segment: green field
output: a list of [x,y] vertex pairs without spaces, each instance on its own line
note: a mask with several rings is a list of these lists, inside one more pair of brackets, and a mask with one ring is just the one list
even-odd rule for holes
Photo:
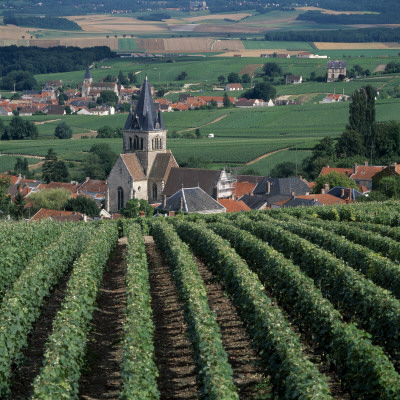
[[[15,165],[17,158],[17,156],[0,155],[0,173],[8,171],[13,169]],[[26,158],[29,164],[35,164],[39,162],[40,160],[36,158],[28,157]]]
[[281,49],[296,50],[315,51],[315,48],[308,42],[302,42],[276,41],[254,40],[242,40],[245,49]]
[[124,51],[136,51],[137,49],[137,44],[136,39],[132,38],[121,38],[123,39],[118,39],[118,42],[119,50]]
[[[311,155],[311,150],[284,150],[273,154],[260,160],[255,163],[251,164],[249,167],[253,168],[259,173],[264,176],[268,176],[273,168],[278,164],[284,162],[292,162],[298,165],[298,171],[300,172],[301,168],[301,164],[303,160]],[[240,174],[240,168],[238,172]]]

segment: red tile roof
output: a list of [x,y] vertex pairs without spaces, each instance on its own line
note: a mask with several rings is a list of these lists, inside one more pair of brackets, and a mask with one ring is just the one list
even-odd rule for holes
[[79,186],[74,184],[68,183],[55,182],[51,182],[48,184],[40,184],[38,187],[38,189],[42,190],[43,189],[52,189],[63,188],[69,190],[72,194],[76,193]]
[[234,196],[238,198],[246,194],[250,194],[252,192],[256,185],[256,183],[244,182],[234,182],[232,191]]
[[334,196],[330,194],[312,194],[308,195],[300,195],[296,196],[296,198],[305,199],[309,199],[307,200],[313,199],[317,200],[320,204],[327,205],[342,204],[346,204],[345,200]]
[[359,165],[356,170],[351,176],[352,179],[369,180],[376,174],[381,171],[386,167],[384,166],[371,166]]
[[42,208],[32,217],[30,221],[38,221],[42,219],[45,219],[50,218],[53,220],[64,222],[67,221],[80,221],[84,219],[84,214],[76,212],[71,211],[67,211],[53,210]]
[[324,176],[332,172],[336,172],[340,174],[343,174],[349,177],[350,175],[354,173],[354,169],[352,168],[335,168],[327,166],[325,167],[323,167],[320,173],[320,176]]
[[233,212],[246,211],[250,211],[250,209],[242,200],[236,201],[232,199],[218,199],[218,201],[222,206],[226,208],[226,212]]

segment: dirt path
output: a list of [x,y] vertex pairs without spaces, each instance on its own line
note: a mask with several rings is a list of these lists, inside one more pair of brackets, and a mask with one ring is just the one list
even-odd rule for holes
[[0,156],[13,156],[20,157],[31,158],[42,159],[40,160],[45,159],[45,156],[40,156],[24,154],[10,153],[0,153]]
[[247,165],[247,166],[255,163],[260,160],[265,158],[271,155],[279,152],[282,151],[289,149],[291,147],[286,147],[281,149],[280,149],[267,153],[252,160],[245,164]]
[[373,72],[381,72],[385,70],[387,64],[381,64],[379,65],[375,68]]
[[126,251],[126,238],[120,238],[118,244],[107,264],[103,277],[103,281],[97,301],[98,308],[95,312],[92,323],[92,331],[89,337],[85,370],[81,377],[79,388],[80,399],[91,400],[118,399],[121,382],[120,372],[120,365],[122,358],[122,348],[121,343],[123,335],[122,329],[125,318],[124,312],[126,305],[126,287],[125,283],[126,267],[125,255]]
[[251,348],[251,340],[248,335],[244,325],[231,302],[224,294],[223,286],[217,282],[212,274],[200,260],[196,259],[196,263],[200,274],[205,283],[207,290],[207,296],[211,310],[217,315],[217,322],[220,328],[222,337],[222,343],[228,355],[230,363],[234,372],[234,382],[238,389],[239,395],[241,399],[259,399],[264,394],[263,390],[269,385],[263,385],[266,381],[263,371],[258,362],[258,357],[256,351]]
[[40,125],[48,123],[58,121],[62,119],[60,118],[56,119],[43,121],[37,121],[33,123],[36,125]]
[[55,289],[46,302],[39,318],[35,324],[32,332],[28,339],[28,346],[24,353],[23,364],[17,369],[13,371],[13,380],[12,389],[8,400],[24,400],[31,397],[33,390],[32,386],[34,379],[38,374],[42,368],[45,345],[52,331],[52,323],[57,313],[60,309],[65,296],[67,284],[70,274],[69,272],[63,278],[59,285]]
[[159,371],[158,386],[162,400],[177,399],[199,399],[200,395],[197,385],[195,368],[192,348],[186,333],[187,327],[177,292],[169,268],[160,255],[152,237],[146,237],[145,242],[149,266],[153,316],[155,326],[154,339],[156,365]]
[[199,126],[198,127],[190,128],[183,130],[177,131],[177,133],[181,133],[190,131],[194,131],[199,128],[212,124],[213,124],[221,120],[230,114],[225,114],[210,122]]

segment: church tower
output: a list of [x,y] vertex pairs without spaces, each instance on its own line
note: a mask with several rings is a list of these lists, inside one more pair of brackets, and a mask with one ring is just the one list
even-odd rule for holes
[[85,73],[84,80],[82,86],[82,97],[87,97],[89,96],[91,83],[93,82],[93,78],[89,68],[89,66],[88,66]]
[[146,77],[141,89],[140,96],[134,113],[130,112],[123,130],[123,150],[110,173],[108,180],[108,187],[106,197],[106,210],[112,213],[116,212],[125,207],[127,201],[134,198],[146,200],[150,203],[156,203],[161,201],[161,194],[163,190],[171,169],[179,166],[170,151],[166,147],[166,131],[160,110],[157,113],[151,94],[150,85]]
[[166,153],[166,137],[167,131],[165,128],[161,113],[161,111],[156,112],[151,93],[150,85],[146,77],[141,89],[139,99],[134,114],[130,113],[125,124],[123,132],[123,153],[135,153],[140,161],[147,177],[151,169],[158,153]]

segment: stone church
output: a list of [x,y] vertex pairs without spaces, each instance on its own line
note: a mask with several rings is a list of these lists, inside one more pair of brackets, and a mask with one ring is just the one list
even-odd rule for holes
[[171,152],[166,147],[167,132],[162,118],[161,111],[157,112],[151,95],[150,85],[146,77],[141,89],[139,99],[134,113],[130,112],[123,131],[123,154],[120,155],[108,177],[108,188],[106,196],[106,210],[112,213],[117,212],[126,205],[127,201],[134,198],[146,200],[150,203],[157,203],[161,201],[161,195],[172,167],[179,167]]

